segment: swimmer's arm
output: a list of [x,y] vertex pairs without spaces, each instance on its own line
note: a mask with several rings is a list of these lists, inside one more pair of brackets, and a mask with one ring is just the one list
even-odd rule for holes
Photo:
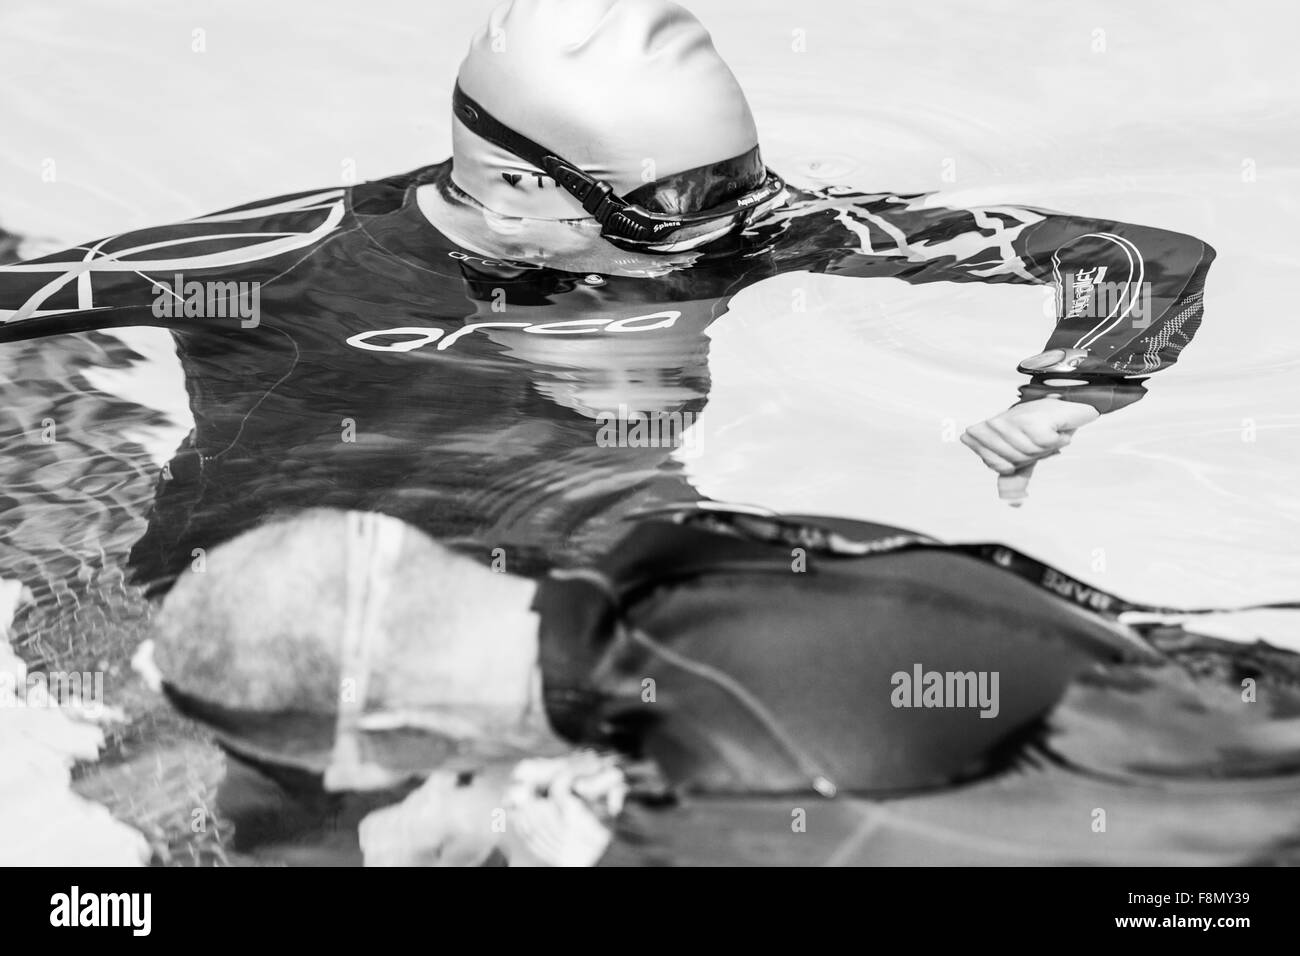
[[1103,414],[1133,403],[1145,395],[1144,378],[1174,364],[1201,324],[1205,278],[1216,253],[1209,245],[1193,237],[1160,229],[1046,213],[1041,221],[1028,226],[1019,236],[1018,249],[1033,278],[1056,286],[1058,320],[1041,353],[1024,360],[1018,369],[1032,378],[1020,390],[1022,402],[1053,396],[1090,405]]
[[[934,204],[930,196],[816,190],[798,192],[789,213],[790,245],[803,254],[820,252],[827,258],[813,268],[833,274],[870,277],[891,276],[910,282],[1006,282],[1055,285],[1058,304],[1057,323],[1043,350],[1074,349],[1087,354],[1074,371],[1087,381],[1072,386],[1048,385],[1062,380],[1022,362],[1019,370],[1031,377],[1020,393],[1025,403],[1052,395],[1107,413],[1132,403],[1144,395],[1143,378],[1174,363],[1199,326],[1204,281],[1215,251],[1207,244],[1189,235],[1142,226],[1072,216],[1021,206],[949,208]],[[1073,312],[1073,295],[1104,267],[1103,281],[1119,283],[1108,291],[1121,293],[1130,283],[1137,296],[1127,296],[1119,321]]]
[[55,335],[131,326],[167,324],[152,316],[152,306],[158,294],[153,281],[140,273],[129,271],[86,271],[86,262],[112,240],[103,240],[18,262],[0,265],[0,343],[26,340]]
[[1200,325],[1205,276],[1215,254],[1210,246],[1192,237],[1157,229],[1046,214],[1042,221],[1029,225],[1018,238],[1018,251],[1032,278],[1056,285],[1058,321],[1042,352],[1023,361],[1018,369],[1032,378],[1020,389],[1020,403],[968,429],[961,440],[998,473],[999,496],[1015,505],[1023,499],[1036,462],[1063,450],[1078,429],[1100,415],[1130,405],[1145,395],[1145,376],[1172,365]]
[[[1030,376],[1017,404],[969,428],[961,440],[998,473],[999,495],[1013,503],[1023,498],[1036,461],[1061,452],[1077,430],[1102,414],[1130,405],[1145,395],[1144,377],[1173,364],[1200,324],[1205,277],[1215,251],[1200,239],[1164,230],[1069,216],[1015,205],[957,209],[934,205],[931,197],[820,190],[799,192],[786,215],[787,244],[800,255],[791,261],[802,267],[839,275],[894,277],[912,283],[940,281],[1042,283],[1057,286],[1058,320],[1042,352],[1020,363],[1019,371]],[[1076,307],[1078,290],[1100,274],[1122,301],[1115,314],[1090,315]]]
[[[90,330],[136,326],[153,326],[184,331],[255,327],[256,317],[246,314],[246,292],[289,270],[319,244],[337,233],[345,212],[342,188],[297,193],[227,209],[196,219],[119,234],[24,261],[0,265],[0,343]],[[208,301],[223,300],[227,309],[205,318]]]

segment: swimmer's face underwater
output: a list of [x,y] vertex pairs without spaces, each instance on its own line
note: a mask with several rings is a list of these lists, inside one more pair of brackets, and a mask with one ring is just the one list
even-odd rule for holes
[[457,85],[453,99],[455,114],[467,128],[490,143],[543,170],[549,179],[579,202],[599,226],[600,234],[614,246],[633,252],[664,253],[684,252],[702,247],[739,232],[784,201],[785,184],[777,174],[764,167],[757,145],[737,156],[728,157],[657,180],[649,181],[627,197],[619,196],[614,185],[585,173],[580,167],[501,123]]
[[486,207],[448,180],[418,187],[417,202],[422,213],[456,244],[489,259],[525,263],[569,272],[644,278],[660,277],[690,265],[699,256],[698,252],[667,254],[638,253],[620,249],[607,242],[601,234],[600,225],[593,219],[567,219],[559,220],[504,216]]
[[[541,265],[565,271],[653,278],[690,265],[705,249],[715,249],[780,204],[784,197],[783,188],[765,202],[744,207],[754,215],[734,213],[738,203],[747,203],[780,179],[763,168],[757,147],[745,155],[648,183],[626,197],[635,209],[655,210],[649,214],[671,222],[677,213],[688,215],[703,210],[681,240],[665,248],[619,241],[596,218],[550,219],[506,216],[489,209],[448,180],[420,187],[416,196],[422,212],[454,241],[487,257]],[[713,217],[707,213],[710,209],[734,210]],[[761,191],[750,188],[757,181]]]

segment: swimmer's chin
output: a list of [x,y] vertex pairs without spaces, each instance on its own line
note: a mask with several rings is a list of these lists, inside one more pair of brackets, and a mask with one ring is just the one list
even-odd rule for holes
[[599,224],[593,219],[545,220],[503,216],[483,206],[448,181],[431,183],[417,189],[417,200],[420,210],[431,223],[456,244],[484,257],[532,264],[563,271],[650,278],[662,276],[689,266],[700,257],[699,252],[658,255],[636,253],[618,248],[601,237]]

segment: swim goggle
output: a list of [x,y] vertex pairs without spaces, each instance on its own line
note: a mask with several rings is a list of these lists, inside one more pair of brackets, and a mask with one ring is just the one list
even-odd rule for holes
[[[762,165],[757,146],[740,156],[678,174],[640,188],[626,198],[617,195],[610,183],[593,178],[579,167],[501,123],[456,85],[453,96],[453,113],[472,133],[541,169],[572,196],[600,223],[602,236],[612,243],[630,251],[667,253],[694,249],[739,231],[786,200],[785,184],[779,175]],[[723,194],[734,197],[695,212],[673,212],[672,208],[713,200]],[[638,199],[663,207],[666,211],[657,213],[630,199]],[[736,197],[737,189],[746,189]]]

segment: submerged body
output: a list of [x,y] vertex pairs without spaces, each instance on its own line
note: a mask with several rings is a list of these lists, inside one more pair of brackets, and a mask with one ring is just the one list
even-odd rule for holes
[[[300,586],[356,564],[343,519],[316,512],[266,526],[213,553],[206,573],[185,575],[163,606],[156,654],[175,704],[213,729],[240,769],[231,793],[247,793],[250,774],[280,781],[275,799],[291,805],[359,791],[370,809],[397,801],[428,774],[435,790],[459,776],[492,778],[493,762],[587,747],[649,765],[659,782],[643,796],[635,789],[609,862],[808,862],[833,855],[880,806],[949,814],[950,824],[910,830],[887,812],[872,854],[954,852],[959,859],[997,861],[1007,856],[1159,862],[1190,855],[1219,862],[1262,857],[1297,831],[1293,692],[1274,678],[1260,707],[1235,704],[1231,682],[1194,678],[1132,630],[1034,584],[999,563],[936,544],[835,555],[817,543],[829,532],[851,541],[895,542],[908,532],[856,522],[797,518],[804,550],[698,522],[643,521],[593,567],[553,572],[529,598],[520,581],[479,569],[463,557],[439,558],[436,544],[408,529],[384,593],[401,594],[400,607],[377,612],[360,711],[350,719],[336,692],[340,676],[357,674],[334,621],[367,616],[345,592]],[[1213,839],[1202,839],[1199,812],[1247,797],[1252,810]],[[949,826],[982,827],[984,814],[998,836],[984,848],[952,847]],[[919,670],[943,679],[909,703],[898,694],[899,677]],[[1088,844],[1091,809],[1109,807],[1115,839]],[[996,690],[996,701],[949,696],[951,675]],[[811,841],[788,827],[797,807],[820,822]],[[420,598],[415,583],[434,574],[448,584],[441,600]],[[305,549],[339,555],[304,573],[292,556]],[[255,580],[245,609],[219,599],[225,589]],[[469,814],[504,805],[491,787],[471,800]],[[1175,811],[1147,833],[1132,828],[1157,814],[1163,800]],[[541,690],[524,693],[520,668],[537,665]],[[255,607],[269,594],[280,594],[275,619],[271,621]],[[500,624],[531,602],[537,619]],[[1292,655],[1285,655],[1271,674],[1298,673]],[[260,833],[250,828],[237,847],[255,850]],[[1052,831],[1068,809],[1078,827]],[[496,654],[488,671],[471,662]]]
[[[554,575],[540,586],[541,656],[549,718],[568,738],[651,756],[674,786],[713,792],[890,791],[942,785],[982,771],[991,755],[1053,706],[1071,680],[1094,663],[1151,656],[1132,636],[1002,570],[957,550],[928,549],[852,557],[828,555],[810,547],[736,537],[708,528],[652,521],[637,526],[592,574]],[[910,532],[861,522],[809,519],[808,528],[831,528],[850,539],[888,542]]]

